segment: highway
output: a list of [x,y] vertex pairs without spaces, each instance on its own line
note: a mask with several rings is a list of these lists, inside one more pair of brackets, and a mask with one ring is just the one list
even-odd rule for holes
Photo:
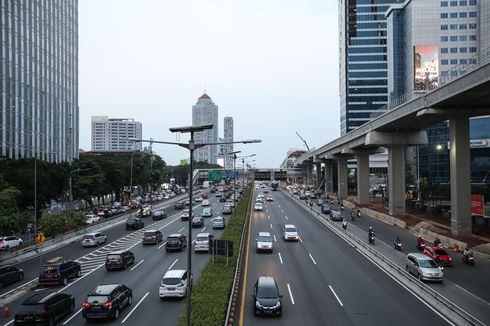
[[[248,254],[246,258],[245,281],[242,290],[244,300],[241,304],[240,325],[263,325],[271,323],[270,318],[257,317],[253,315],[252,296],[253,286],[258,277],[264,275],[273,276],[278,284],[280,292],[283,296],[283,315],[273,320],[274,325],[404,325],[439,325],[448,324],[445,319],[409,292],[368,260],[355,249],[351,247],[318,221],[281,191],[270,192],[276,199],[272,202],[265,202],[265,212],[253,212],[250,228]],[[273,253],[256,253],[254,241],[259,231],[269,231],[276,240]],[[301,240],[297,242],[286,242],[282,240],[282,228],[283,224],[293,224],[297,227]]]
[[[168,269],[187,269],[187,251],[191,247],[189,242],[188,248],[182,252],[166,252],[163,243],[153,246],[145,246],[141,244],[142,235],[145,229],[161,229],[165,240],[168,234],[181,232],[187,236],[188,221],[180,221],[181,211],[174,211],[172,205],[166,209],[168,216],[165,220],[155,221],[145,217],[145,228],[137,231],[126,231],[123,223],[103,232],[108,235],[108,244],[103,246],[91,248],[83,248],[79,241],[50,252],[45,258],[49,258],[62,255],[66,258],[77,259],[82,265],[82,278],[71,280],[67,286],[44,287],[38,286],[28,291],[20,291],[18,295],[10,287],[3,292],[12,290],[8,305],[12,315],[16,312],[21,302],[35,291],[58,291],[75,296],[76,306],[74,314],[66,318],[59,324],[68,325],[76,325],[85,324],[81,311],[82,302],[90,290],[99,284],[124,283],[133,290],[133,301],[132,305],[123,309],[118,320],[109,323],[122,323],[126,325],[136,325],[143,321],[150,325],[175,325],[179,318],[186,300],[167,300],[161,301],[158,295],[158,289],[161,278]],[[134,265],[130,265],[127,270],[115,271],[106,271],[104,264],[107,253],[114,251],[128,248],[134,253],[136,260]],[[25,281],[14,284],[14,288],[37,278],[39,270],[39,256],[17,265],[26,271]],[[198,278],[209,259],[210,255],[193,253],[193,269],[194,281]],[[220,237],[223,230],[212,230],[211,219],[205,218],[205,228],[193,228],[193,239],[200,232],[205,231]],[[209,196],[214,215],[218,215],[224,203],[219,203],[216,198]],[[199,215],[202,209],[201,204],[194,207],[195,215]],[[2,320],[4,325],[13,325],[12,318]]]

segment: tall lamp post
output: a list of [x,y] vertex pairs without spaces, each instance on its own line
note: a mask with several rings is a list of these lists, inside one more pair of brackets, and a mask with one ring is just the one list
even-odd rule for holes
[[[213,142],[196,144],[194,138],[195,132],[199,132],[213,128],[213,124],[207,124],[205,125],[200,125],[183,127],[169,128],[170,132],[190,133],[190,139],[188,143],[171,142],[139,139],[126,139],[126,140],[138,142],[149,142],[159,144],[163,144],[176,145],[188,149],[190,153],[189,180],[189,211],[188,234],[188,242],[192,241],[192,208],[193,186],[193,160],[194,150],[210,145],[232,144],[237,143],[245,144],[254,143],[260,143],[261,139],[227,142]],[[192,272],[192,261],[191,248],[188,248],[187,263],[187,274],[190,281],[188,286],[186,312],[186,325],[190,326],[191,307],[192,295],[192,285],[193,281]]]
[[227,153],[228,155],[232,155],[233,161],[233,172],[234,188],[233,201],[235,206],[236,200],[236,190],[237,186],[236,173],[236,163],[237,155],[235,155],[242,152],[240,151],[236,151]]

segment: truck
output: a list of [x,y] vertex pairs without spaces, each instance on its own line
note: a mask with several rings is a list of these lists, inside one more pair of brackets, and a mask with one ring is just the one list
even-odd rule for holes
[[272,181],[271,184],[272,191],[277,191],[279,186],[279,183],[276,181]]

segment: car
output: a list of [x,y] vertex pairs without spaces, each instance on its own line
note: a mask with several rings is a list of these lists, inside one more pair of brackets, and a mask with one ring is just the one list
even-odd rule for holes
[[203,199],[202,202],[202,206],[210,206],[210,201],[207,199]]
[[93,214],[87,214],[86,216],[85,214],[86,220],[86,224],[90,224],[97,223],[100,221],[100,216]]
[[128,230],[132,229],[136,230],[140,229],[144,227],[144,223],[142,219],[138,218],[127,218],[125,226],[127,231]]
[[176,233],[174,234],[170,234],[167,238],[166,242],[165,243],[165,248],[167,252],[171,250],[178,250],[183,251],[184,248],[187,247],[187,241],[186,236],[181,233]]
[[330,214],[331,212],[331,208],[330,204],[324,203],[325,204],[321,205],[321,212],[324,214]]
[[281,302],[282,295],[280,295],[277,284],[273,277],[267,276],[260,276],[255,283],[253,291],[253,299],[254,315],[271,315],[282,316],[282,300]]
[[158,210],[154,210],[152,213],[152,219],[155,220],[159,220],[167,218],[167,214],[164,210],[160,209]]
[[270,233],[268,232],[259,232],[258,236],[256,240],[256,251],[257,253],[265,251],[270,252],[274,251],[273,250],[273,240]]
[[180,210],[184,209],[184,203],[180,201],[178,203],[177,201],[174,205],[174,209],[176,210]]
[[200,216],[196,216],[195,218],[194,216],[191,223],[192,227],[203,227],[204,225],[204,218]]
[[143,236],[142,243],[143,245],[150,244],[155,244],[155,245],[163,241],[163,236],[161,231],[154,229],[150,229],[152,230],[147,230],[145,231]]
[[226,196],[222,196],[221,198],[220,196],[219,202],[226,202],[227,199]]
[[302,200],[304,200],[308,199],[308,195],[305,194],[307,193],[301,192],[299,195],[299,199]]
[[13,283],[20,281],[22,281],[24,277],[24,273],[23,270],[16,267],[14,266],[6,265],[1,267],[0,268],[0,289],[2,289],[6,286]]
[[200,196],[196,196],[194,199],[195,202],[202,202],[203,200],[204,199]]
[[225,227],[225,220],[222,216],[218,216],[212,219],[212,228],[215,229],[224,229]]
[[152,211],[150,206],[145,206],[147,205],[140,207],[140,209],[137,214],[137,217],[148,217],[152,215]]
[[320,198],[316,201],[317,206],[321,206],[320,207],[324,204],[324,200]]
[[46,263],[42,268],[38,280],[39,284],[54,285],[66,285],[69,279],[81,277],[81,264],[77,262],[67,259],[65,259],[61,256],[49,259]]
[[105,244],[107,241],[107,237],[105,234],[98,232],[93,232],[85,234],[82,240],[82,246],[85,247],[90,247],[97,246],[100,244]]
[[232,214],[233,210],[232,207],[231,207],[227,205],[223,206],[223,207],[221,211],[223,215],[227,215]]
[[229,206],[229,207],[233,208],[235,207],[234,200],[232,199],[228,199],[225,205],[225,206]]
[[203,217],[211,217],[213,216],[213,212],[211,207],[206,207],[202,210],[201,215]]
[[264,194],[267,194],[269,192],[267,188],[266,187],[263,191]]
[[292,240],[297,241],[299,240],[299,236],[296,227],[292,224],[286,224],[283,228],[283,236],[284,240]]
[[331,210],[330,215],[330,219],[333,221],[341,221],[343,220],[343,216],[341,211],[335,210]]
[[201,197],[204,199],[202,200],[207,199],[208,199],[208,194],[207,193],[203,193],[202,195],[201,193]]
[[[189,213],[187,210],[182,212],[180,217],[181,219],[181,221],[185,221],[189,220]],[[191,215],[194,216],[194,214]]]
[[266,201],[274,201],[274,199],[272,195],[268,195],[266,198]]
[[423,253],[424,254],[431,258],[437,263],[443,266],[452,267],[452,258],[444,248],[437,246],[425,246]]
[[434,281],[443,282],[444,275],[442,270],[434,260],[426,255],[421,253],[409,253],[406,257],[406,271],[411,274],[412,274],[422,281]]
[[254,208],[255,211],[263,211],[263,204],[260,202],[256,202]]
[[23,244],[23,240],[15,236],[5,236],[0,238],[0,250],[6,250],[17,247]]
[[258,203],[263,203],[263,198],[258,196],[257,197],[255,202]]
[[209,252],[211,245],[212,240],[213,242],[214,237],[212,234],[208,233],[198,233],[194,242],[194,249],[195,253],[203,251],[205,252]]
[[109,253],[106,257],[105,266],[108,271],[115,269],[127,269],[128,265],[134,264],[135,260],[135,256],[134,255],[131,251],[127,250],[122,250],[124,251],[117,251]]
[[222,193],[218,191],[215,193],[215,197],[220,198],[222,197]]
[[167,297],[177,297],[182,298],[187,296],[188,279],[186,270],[168,270],[164,275],[160,283],[159,290],[159,296],[161,300]]
[[43,291],[32,294],[25,300],[21,304],[16,314],[15,313],[14,325],[54,325],[66,316],[72,314],[75,308],[75,298],[69,294],[47,291]]
[[118,319],[121,310],[126,306],[130,306],[132,302],[132,289],[123,284],[102,284],[104,285],[99,285],[89,292],[82,305],[82,315],[86,320],[107,318]]

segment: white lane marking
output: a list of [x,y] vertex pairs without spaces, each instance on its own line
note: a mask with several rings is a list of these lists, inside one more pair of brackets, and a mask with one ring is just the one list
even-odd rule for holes
[[268,220],[270,220],[270,216],[268,214],[267,218],[268,216]]
[[282,257],[280,251],[278,254],[281,264],[283,264],[283,262]]
[[63,323],[62,325],[66,325],[69,322],[80,313],[83,309],[84,308],[80,308],[78,311],[71,316],[64,322]]
[[331,286],[330,284],[329,287],[331,291],[339,303],[341,307],[342,306],[343,308],[343,304],[339,298],[336,293]]
[[166,244],[165,240],[157,249],[158,250]]
[[178,232],[178,233],[182,232],[185,228],[186,227],[182,227]]
[[70,283],[58,291],[57,292],[59,293],[63,291],[74,284],[86,277],[92,273],[97,270],[101,267],[105,265],[105,262],[104,262],[97,267],[92,270],[88,273],[83,275],[82,277],[78,278],[74,281],[71,283]]
[[280,208],[280,205],[278,203],[278,208]]
[[131,315],[137,308],[148,295],[149,293],[148,291],[143,297],[136,305],[128,314],[122,321],[123,324]]
[[32,279],[32,280],[25,283],[5,293],[0,296],[3,296],[1,297],[6,296],[11,293],[18,290],[19,289],[25,286],[38,280],[38,278],[34,278],[36,279]]
[[282,213],[284,213],[284,210],[281,210]]
[[315,265],[317,264],[315,260],[314,259],[310,253],[309,255],[311,259]]
[[270,226],[272,230],[273,228],[272,224],[271,223]]
[[300,242],[303,243],[302,239],[303,238],[299,237]]
[[196,240],[195,238],[192,242],[192,244],[194,244]]
[[285,216],[285,219],[288,220],[288,218],[289,217]]
[[205,232],[203,231],[207,228],[205,227],[201,230],[201,232]]
[[7,326],[13,323],[15,319],[12,319],[12,320],[5,324],[3,325],[6,326]]
[[169,270],[177,263],[178,259],[176,259],[170,266],[168,269]]
[[276,236],[274,234],[274,241],[277,242]]
[[460,286],[455,283],[453,284],[470,295],[479,300],[485,303],[485,304],[490,305],[490,303],[481,298],[467,290]]
[[132,268],[129,270],[132,271],[136,268],[142,263],[144,262],[144,259],[141,260],[141,261]]
[[290,287],[289,283],[287,283],[287,287],[289,292],[292,304],[294,305],[295,303]]

